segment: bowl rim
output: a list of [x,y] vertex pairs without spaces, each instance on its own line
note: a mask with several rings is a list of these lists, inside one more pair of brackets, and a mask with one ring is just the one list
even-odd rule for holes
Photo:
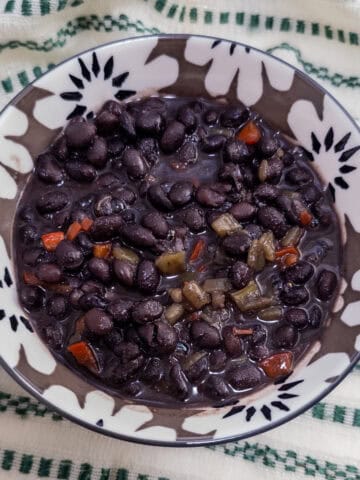
[[[136,437],[114,432],[102,427],[87,422],[55,405],[38,392],[32,382],[7,364],[0,354],[0,365],[18,384],[39,401],[65,418],[86,429],[116,439],[143,445],[170,447],[197,447],[221,444],[229,442],[234,442],[258,435],[278,427],[297,417],[302,414],[326,396],[342,382],[360,360],[360,350],[352,359],[343,372],[337,376],[336,380],[332,383],[313,399],[278,420],[270,422],[266,425],[241,434],[221,438],[201,440],[201,436],[198,440],[186,440],[160,441]],[[284,60],[256,47],[245,43],[221,37],[184,33],[179,34],[171,33],[153,34],[127,37],[123,39],[102,43],[88,49],[79,52],[61,61],[54,67],[35,79],[27,85],[0,110],[0,118],[7,109],[23,97],[33,86],[36,82],[62,67],[66,63],[83,55],[112,45],[125,44],[129,42],[145,40],[154,38],[159,39],[188,39],[193,37],[203,39],[223,41],[246,47],[268,57],[272,61],[279,62],[294,71],[305,81],[329,97],[350,121],[354,128],[360,133],[360,127],[349,113],[335,97],[328,90],[302,71]]]

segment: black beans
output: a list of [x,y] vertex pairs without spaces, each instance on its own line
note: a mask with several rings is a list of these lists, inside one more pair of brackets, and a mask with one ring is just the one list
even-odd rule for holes
[[177,155],[178,160],[184,165],[186,166],[195,164],[198,158],[198,151],[196,145],[190,141],[189,142],[185,142],[180,148]]
[[49,298],[46,304],[46,311],[49,316],[52,316],[58,319],[61,319],[65,317],[68,311],[68,303],[66,298],[62,295],[53,295],[53,296]]
[[114,237],[119,235],[124,224],[123,216],[117,215],[110,215],[96,218],[93,223],[90,230],[91,237],[96,241],[101,241],[108,240]]
[[76,240],[77,244],[79,245],[83,253],[87,256],[91,254],[92,253],[93,245],[88,235],[84,232],[81,232],[77,235]]
[[217,112],[214,110],[209,109],[209,110],[206,111],[203,116],[203,119],[206,124],[211,125],[215,124],[217,121],[219,116]]
[[179,182],[174,184],[171,188],[169,192],[169,198],[173,205],[178,206],[182,206],[190,202],[192,198],[193,192],[193,186],[190,182],[185,181]]
[[60,183],[63,178],[63,172],[61,168],[58,164],[56,160],[55,156],[49,153],[46,153],[39,156],[36,163],[36,171],[39,178],[43,181],[47,183],[53,184]]
[[208,207],[219,207],[223,205],[226,200],[226,196],[222,193],[218,191],[213,185],[203,185],[198,188],[196,195],[196,200],[202,205]]
[[236,261],[233,265],[230,270],[229,277],[235,289],[242,289],[248,284],[252,277],[253,273],[246,263],[240,261]]
[[75,148],[82,148],[87,146],[93,141],[96,132],[96,128],[94,124],[89,122],[81,121],[76,120],[69,123],[65,130],[65,136],[68,147]]
[[290,348],[294,347],[298,340],[298,335],[297,330],[294,326],[290,325],[284,325],[279,327],[274,331],[273,336],[273,341],[275,346],[279,348]]
[[165,153],[172,153],[176,151],[180,147],[184,141],[185,137],[185,128],[184,124],[177,121],[172,121],[174,122],[169,123],[161,137],[160,141],[160,145],[162,149]]
[[107,303],[105,299],[103,297],[96,293],[86,293],[81,296],[81,297],[77,299],[75,297],[75,304],[77,303],[82,310],[87,311],[93,308],[100,308],[102,309],[106,307]]
[[87,312],[85,316],[85,325],[88,330],[93,333],[97,335],[104,335],[110,332],[113,327],[113,323],[111,317],[107,313],[100,309],[96,308],[93,308]]
[[107,140],[107,150],[108,154],[110,157],[115,159],[120,157],[123,152],[125,148],[125,145],[121,137],[114,136]]
[[286,175],[286,180],[292,184],[301,185],[307,184],[313,180],[313,178],[310,172],[303,168],[298,167],[291,169]]
[[322,316],[322,312],[319,306],[315,305],[310,309],[309,314],[309,326],[314,329],[319,328],[320,324],[321,326]]
[[145,293],[152,294],[156,292],[158,285],[160,281],[160,274],[156,268],[154,263],[149,260],[142,260],[139,265],[137,271],[136,279],[136,283],[138,287],[141,291]]
[[159,212],[155,211],[151,211],[144,215],[142,219],[142,225],[151,231],[156,237],[161,239],[166,238],[169,231],[169,227],[168,223],[164,217]]
[[220,169],[218,173],[218,176],[220,180],[225,181],[230,181],[234,186],[236,190],[236,191],[240,191],[242,186],[243,176],[241,171],[239,165],[232,163],[225,163]]
[[155,111],[150,111],[143,112],[137,116],[135,125],[141,132],[145,134],[158,136],[161,132],[165,123],[161,114]]
[[53,263],[43,263],[39,264],[36,270],[36,274],[39,279],[41,282],[52,283],[57,283],[61,280],[62,274],[61,270],[58,265],[57,265]]
[[284,276],[287,282],[292,282],[296,284],[300,284],[300,285],[304,284],[311,278],[314,273],[314,267],[309,263],[305,261],[299,261],[294,265],[287,268],[284,273]]
[[186,375],[192,383],[193,382],[198,382],[202,381],[207,374],[208,372],[208,360],[206,356],[203,356],[192,364],[187,370],[186,368]]
[[230,325],[223,328],[222,333],[223,340],[225,349],[229,356],[234,357],[240,357],[243,352],[243,344],[242,340],[240,336],[236,336],[233,331],[233,326]]
[[151,186],[150,186],[148,190],[148,195],[149,199],[153,205],[163,211],[169,211],[173,210],[174,207],[161,185],[156,184]]
[[262,235],[263,231],[257,224],[248,224],[245,228],[244,230],[246,231],[252,240],[254,239],[258,239]]
[[64,268],[68,270],[73,270],[79,268],[82,264],[84,260],[84,256],[80,248],[75,245],[69,240],[62,240],[58,245],[55,251],[56,258],[59,265]]
[[250,337],[250,343],[253,345],[263,344],[266,340],[267,333],[265,328],[261,325],[256,325],[252,327],[253,332]]
[[220,150],[226,142],[227,138],[226,136],[219,134],[213,134],[215,135],[210,135],[206,136],[202,142],[202,150],[207,153],[214,153]]
[[218,329],[210,325],[206,321],[198,320],[192,323],[190,331],[193,339],[199,347],[204,348],[211,349],[216,348],[221,344],[221,339]]
[[71,161],[66,163],[65,168],[66,172],[70,178],[79,182],[90,183],[96,178],[97,174],[96,170],[93,166],[86,163],[81,162],[77,161]]
[[176,396],[183,400],[188,396],[188,390],[187,379],[179,364],[175,364],[170,370],[169,377]]
[[324,269],[318,275],[316,284],[317,288],[317,295],[320,300],[325,301],[330,300],[336,289],[337,285],[337,278],[336,274],[332,271]]
[[279,143],[276,137],[268,134],[266,133],[267,134],[263,134],[260,140],[257,145],[257,149],[258,149],[260,154],[264,157],[270,157],[276,152],[279,147]]
[[271,202],[277,199],[277,198],[279,194],[279,190],[276,186],[264,183],[255,188],[254,197],[259,200],[266,202]]
[[131,315],[131,311],[133,307],[133,303],[132,301],[120,299],[112,303],[107,306],[107,312],[110,314],[114,321],[120,324],[130,321]]
[[293,326],[298,329],[302,329],[304,328],[308,325],[309,321],[309,317],[306,310],[299,308],[288,308],[285,312],[284,317],[285,321],[286,321]]
[[102,133],[111,133],[115,131],[119,124],[118,116],[106,110],[102,110],[97,116],[95,120],[96,126],[97,126],[97,130]]
[[239,140],[229,140],[225,145],[223,152],[223,157],[225,162],[237,163],[246,161],[251,158],[251,152],[248,146],[243,142]]
[[151,231],[147,228],[143,227],[140,225],[130,224],[122,231],[122,235],[125,240],[131,244],[137,247],[151,247],[155,245],[156,239]]
[[226,253],[232,256],[238,257],[244,255],[248,250],[251,244],[251,240],[248,234],[244,231],[240,231],[225,238],[223,242],[222,241],[222,246]]
[[224,370],[227,361],[227,357],[224,351],[220,350],[215,350],[210,353],[209,361],[210,365],[210,369],[215,372]]
[[314,185],[310,184],[303,187],[300,190],[302,197],[307,204],[312,205],[318,201],[321,198],[322,194],[320,190],[316,187]]
[[156,358],[150,358],[146,366],[142,375],[142,379],[147,383],[152,385],[157,383],[158,382],[159,382],[163,375],[163,367],[162,367],[160,359],[155,357]]
[[163,306],[158,301],[152,300],[145,300],[136,304],[132,311],[132,317],[135,322],[140,324],[144,323],[151,322],[157,319],[162,315],[163,311]]
[[123,158],[123,163],[126,169],[129,176],[135,179],[139,179],[145,176],[147,170],[145,162],[140,152],[134,148],[130,148],[124,151]]
[[135,125],[135,121],[131,114],[128,112],[124,110],[122,110],[119,114],[119,124],[120,130],[125,136],[128,140],[134,140],[136,136]]
[[36,207],[41,214],[47,214],[56,212],[62,210],[69,202],[69,197],[65,192],[61,191],[49,191],[39,197],[36,203]]
[[197,118],[194,112],[190,107],[186,106],[180,109],[178,113],[177,118],[185,127],[185,131],[189,134],[193,132],[196,128],[198,121],[197,123]]
[[156,352],[161,354],[170,353],[174,351],[176,347],[178,339],[177,331],[171,326],[167,323],[163,321],[157,321],[154,323],[155,329],[155,335],[154,339],[155,343],[154,347]]
[[37,230],[34,226],[30,225],[23,225],[19,230],[19,235],[21,242],[25,244],[25,245],[29,245],[33,244],[39,239],[39,235]]
[[243,390],[255,387],[257,385],[261,382],[262,376],[261,371],[255,366],[248,363],[242,363],[238,364],[234,364],[226,373],[226,377],[232,387],[237,390]]
[[93,142],[93,143],[88,149],[86,155],[87,159],[94,167],[98,168],[102,168],[106,165],[107,159],[107,144],[104,138],[100,137],[96,137]]
[[156,139],[150,137],[146,137],[140,139],[137,143],[137,147],[139,151],[148,163],[150,166],[154,166],[158,162],[159,158],[159,152],[158,143]]
[[229,211],[236,219],[237,220],[241,222],[247,221],[253,218],[256,213],[256,209],[257,210],[255,206],[247,202],[240,202],[236,204],[232,206],[232,207]]
[[262,207],[258,210],[258,219],[262,226],[268,229],[272,230],[276,238],[281,238],[286,232],[288,228],[284,215],[278,210],[273,207],[268,206]]
[[205,392],[206,390],[207,395],[215,400],[219,400],[224,399],[229,395],[230,391],[228,386],[221,376],[210,376],[207,380],[204,386]]
[[111,277],[111,271],[109,263],[104,259],[102,258],[98,258],[95,257],[91,258],[88,264],[89,271],[93,274],[96,278],[105,283],[110,281]]
[[221,124],[226,127],[238,127],[244,123],[245,123],[249,116],[249,112],[247,109],[243,109],[239,107],[231,106],[226,108],[226,110],[221,114],[220,119]]
[[280,294],[281,300],[287,305],[295,306],[306,303],[309,298],[309,294],[305,287],[301,286],[293,286],[285,285],[283,289]]
[[44,294],[42,290],[36,286],[26,285],[21,288],[20,293],[20,299],[24,307],[30,311],[38,309],[43,305],[44,299]]
[[185,210],[183,217],[183,220],[185,224],[192,232],[197,233],[203,231],[206,227],[205,213],[200,207],[192,206]]
[[116,277],[122,285],[129,287],[133,286],[135,282],[136,269],[136,265],[126,260],[121,260],[115,259],[113,263],[113,267],[114,273]]

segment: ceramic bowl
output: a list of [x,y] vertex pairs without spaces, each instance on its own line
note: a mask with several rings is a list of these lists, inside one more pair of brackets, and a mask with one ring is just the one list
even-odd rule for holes
[[[360,184],[360,129],[337,101],[322,88],[305,75],[282,61],[246,45],[210,37],[169,35],[129,39],[100,46],[67,60],[24,89],[2,112],[0,118],[0,279],[0,362],[10,374],[33,395],[65,416],[86,427],[118,438],[146,443],[175,446],[209,444],[248,437],[277,426],[291,419],[318,401],[341,381],[360,357],[360,219],[358,203]],[[342,232],[344,269],[340,294],[321,340],[313,344],[307,354],[289,377],[239,401],[234,405],[218,408],[155,408],[133,403],[96,389],[55,359],[33,330],[26,314],[18,303],[11,242],[14,214],[24,186],[33,168],[33,161],[56,136],[68,119],[75,115],[92,116],[106,99],[115,98],[122,101],[134,95],[148,95],[156,92],[210,98],[223,97],[250,107],[261,114],[269,124],[292,137],[308,151],[310,160],[322,177],[334,200]]]

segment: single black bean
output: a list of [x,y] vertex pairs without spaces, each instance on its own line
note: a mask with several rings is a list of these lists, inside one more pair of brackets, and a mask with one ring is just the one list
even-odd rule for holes
[[290,324],[294,327],[300,330],[306,327],[309,323],[309,316],[306,310],[299,308],[287,308],[284,315],[284,320]]
[[190,330],[191,336],[194,341],[200,348],[213,349],[219,347],[221,342],[221,338],[218,329],[213,326],[209,325],[206,321],[201,320],[197,320],[192,323]]
[[39,235],[38,231],[36,227],[32,225],[23,225],[19,230],[19,237],[21,242],[26,245],[29,245],[33,244],[39,239]]
[[93,257],[89,260],[88,264],[88,268],[91,273],[98,279],[102,282],[105,283],[109,282],[111,279],[111,269],[109,263],[105,260],[106,259]]
[[296,206],[294,203],[294,198],[287,196],[289,195],[283,194],[279,194],[279,195],[276,200],[276,204],[279,209],[285,214],[287,219],[292,223],[294,224],[298,224],[299,222],[299,217],[296,210]]
[[137,327],[137,333],[140,342],[146,350],[150,350],[154,349],[155,344],[154,340],[155,332],[155,325],[152,321],[151,323],[141,324],[140,323]]
[[99,241],[108,240],[114,237],[119,235],[124,224],[124,221],[121,215],[110,215],[96,218],[93,223],[90,229],[90,235],[95,241]]
[[105,298],[99,294],[95,293],[85,293],[76,300],[76,298],[72,300],[78,301],[77,302],[77,304],[82,310],[87,311],[93,308],[98,308],[102,309],[107,307],[107,302]]
[[280,294],[281,300],[287,305],[295,306],[306,303],[309,298],[309,294],[306,288],[302,286],[296,286],[285,284],[285,285]]
[[263,232],[263,231],[259,225],[251,223],[246,226],[244,230],[246,231],[252,240],[255,239],[259,239],[261,236]]
[[321,326],[322,318],[322,312],[319,306],[315,305],[310,309],[309,314],[309,326],[312,328],[319,328],[320,324]]
[[68,153],[69,155],[66,139],[64,135],[62,135],[55,141],[51,148],[51,151],[60,162],[64,162],[68,157]]
[[138,357],[139,357],[141,353],[139,347],[136,343],[132,342],[123,342],[119,344],[113,349],[113,350],[116,355],[120,358],[120,362],[124,364],[125,364]]
[[249,282],[252,279],[253,273],[252,269],[245,263],[240,261],[236,261],[230,269],[229,277],[235,289],[241,289],[245,287]]
[[93,308],[87,312],[85,316],[85,325],[88,330],[93,333],[97,335],[104,335],[110,332],[113,328],[113,322],[111,318],[103,309]]
[[36,217],[36,213],[33,207],[29,205],[25,205],[27,206],[22,207],[19,212],[19,218],[22,220],[27,223],[32,223],[34,222]]
[[230,235],[223,240],[222,246],[226,253],[230,255],[235,257],[242,256],[247,252],[249,248],[251,243],[251,239],[247,233],[243,231],[240,231],[231,235]]
[[253,331],[249,339],[249,340],[252,345],[256,345],[265,343],[267,336],[267,330],[261,325],[254,325],[252,328]]
[[56,322],[56,323],[51,324],[46,326],[42,331],[44,338],[45,342],[49,345],[49,347],[55,350],[59,350],[62,349],[64,340],[64,334],[62,325]]
[[56,191],[50,191],[43,194],[37,199],[36,206],[39,213],[43,214],[47,214],[57,212],[63,209],[69,202],[69,198],[67,194],[63,191],[54,190]]
[[215,350],[210,353],[209,360],[210,367],[211,371],[217,372],[220,371],[224,370],[225,367],[227,362],[227,357],[224,351],[222,350]]
[[32,247],[34,248],[29,248],[23,251],[22,258],[25,265],[34,266],[41,260],[45,252],[42,248]]
[[68,240],[62,240],[58,245],[55,251],[57,262],[60,266],[68,270],[72,270],[76,269],[81,266],[84,260],[84,255],[79,247]]
[[72,307],[73,306],[75,308],[80,308],[79,301],[84,295],[84,294],[81,289],[76,288],[70,293],[69,297],[69,301]]
[[275,154],[279,146],[278,138],[275,136],[266,132],[265,134],[263,131],[263,134],[260,140],[257,144],[256,147],[261,156],[266,158],[270,157]]
[[49,316],[52,316],[58,319],[60,319],[64,318],[67,314],[69,305],[67,299],[62,295],[56,294],[58,295],[54,295],[47,300],[46,307],[46,311]]
[[249,358],[257,362],[261,361],[262,359],[267,358],[270,354],[269,350],[266,346],[261,344],[257,345],[258,344],[252,344],[248,350]]
[[169,231],[169,225],[168,223],[162,214],[156,211],[150,211],[144,215],[141,221],[143,226],[148,229],[153,233],[155,237],[160,238],[166,238]]
[[84,121],[77,121],[71,121],[67,126],[64,133],[68,147],[73,148],[83,148],[88,146],[93,140],[95,136],[96,132],[96,128],[95,124]]
[[258,219],[261,225],[267,229],[272,230],[276,238],[281,238],[285,234],[289,227],[288,226],[284,215],[280,211],[273,207],[269,206],[264,206],[266,207],[261,207],[258,211]]
[[130,140],[134,140],[136,137],[135,125],[135,121],[133,117],[130,113],[125,110],[122,110],[119,114],[119,123],[120,131]]
[[86,153],[87,160],[96,168],[102,168],[106,165],[107,159],[107,144],[105,139],[97,136],[94,140],[92,144],[88,149]]
[[81,232],[77,235],[76,240],[76,242],[80,247],[84,255],[87,256],[91,254],[92,253],[93,245],[87,233],[83,232]]
[[317,295],[320,300],[325,301],[330,300],[336,289],[338,283],[336,274],[332,271],[324,269],[318,274],[316,285],[317,289]]
[[107,334],[103,336],[103,339],[106,345],[114,352],[114,350],[118,349],[121,344],[123,343],[124,339],[124,337],[123,332],[114,328]]
[[305,261],[301,260],[294,265],[287,268],[284,272],[284,276],[286,281],[301,285],[306,283],[314,274],[314,267],[309,263]]
[[229,211],[238,221],[243,222],[247,221],[251,219],[255,216],[257,209],[253,204],[246,202],[239,202],[232,206],[230,210]]
[[314,205],[314,211],[321,225],[326,226],[327,226],[331,225],[334,221],[334,214],[330,207],[325,204],[322,198]]
[[124,286],[131,287],[134,285],[135,281],[136,269],[136,265],[126,260],[115,259],[113,262],[113,267],[114,273],[116,277]]
[[137,195],[131,188],[124,186],[116,188],[113,192],[113,193],[117,200],[118,200],[124,204],[131,205],[137,200]]
[[163,367],[159,358],[153,357],[148,360],[148,361],[142,374],[142,377],[143,381],[151,385],[158,383],[163,376],[164,374]]
[[104,287],[102,283],[97,280],[90,279],[81,284],[81,290],[85,293],[96,293],[103,294],[104,292]]
[[249,110],[239,107],[235,106],[228,106],[225,111],[221,114],[220,119],[221,124],[226,127],[238,127],[247,121],[249,117]]
[[207,356],[203,356],[192,364],[189,368],[187,368],[185,372],[187,377],[188,377],[191,382],[200,382],[204,379],[208,372],[208,360]]
[[256,187],[254,191],[254,197],[258,200],[265,202],[272,202],[277,199],[277,198],[279,194],[279,190],[276,186],[264,183]]
[[233,330],[234,326],[230,325],[226,326],[222,329],[222,334],[224,346],[226,351],[230,357],[239,357],[242,355],[244,348],[242,339],[238,336],[234,335]]
[[154,323],[155,329],[154,331],[155,351],[161,353],[161,354],[170,353],[174,351],[176,347],[178,340],[178,335],[176,329],[170,325],[166,322],[160,320]]
[[112,158],[120,158],[120,157],[123,152],[125,148],[125,145],[122,139],[122,137],[118,136],[111,136],[113,137],[107,139],[107,152],[111,159]]
[[153,138],[149,137],[140,138],[137,143],[137,147],[139,151],[146,160],[150,166],[154,166],[159,160],[159,148],[157,140]]
[[141,112],[137,117],[135,124],[137,129],[141,132],[145,134],[157,136],[159,135],[163,129],[164,125],[164,120],[161,113],[151,110]]
[[62,274],[60,267],[54,263],[42,263],[37,266],[36,273],[37,276],[41,282],[52,283],[57,283],[61,280]]
[[112,317],[114,321],[120,324],[126,323],[130,321],[131,315],[131,311],[133,307],[134,303],[132,301],[123,299],[119,299],[112,303],[107,306],[107,311]]
[[276,329],[273,333],[273,342],[276,347],[281,348],[290,348],[294,347],[298,340],[299,336],[296,328],[292,325],[282,325]]
[[261,382],[262,376],[261,372],[256,366],[249,363],[241,363],[232,365],[226,373],[226,378],[232,387],[237,390],[242,390],[252,388],[256,386]]
[[157,184],[150,186],[147,193],[148,193],[148,197],[152,204],[156,207],[163,211],[169,211],[173,210],[174,207],[168,196],[164,190],[161,185]]
[[119,363],[111,373],[107,379],[111,384],[118,386],[122,385],[129,380],[134,377],[142,366],[144,362],[144,358],[142,354],[130,361],[125,364]]
[[79,182],[90,183],[96,178],[97,174],[96,170],[93,166],[86,163],[81,162],[77,161],[70,161],[65,164],[65,169],[70,178]]
[[234,186],[237,191],[240,191],[242,186],[243,176],[240,168],[239,165],[229,162],[231,163],[226,163],[219,169],[218,176],[221,181],[230,181]]
[[189,389],[187,379],[179,364],[175,364],[170,370],[169,377],[171,384],[172,389],[174,390],[174,394],[182,400],[183,400],[187,397],[189,393]]
[[156,243],[156,239],[150,229],[143,227],[140,225],[133,224],[133,225],[129,224],[122,232],[122,237],[128,242],[133,245],[137,247],[153,247]]
[[227,137],[223,135],[219,134],[212,134],[214,135],[210,135],[206,136],[202,142],[202,150],[207,153],[214,153],[218,151],[223,147],[227,140]]
[[159,301],[153,300],[145,300],[138,303],[133,307],[132,312],[132,317],[135,322],[140,324],[144,323],[151,322],[157,319],[162,315],[163,311],[163,307]]
[[102,193],[104,194],[99,195],[94,206],[94,211],[95,215],[99,217],[113,214],[113,207],[112,202],[113,198],[111,194],[107,193]]
[[95,122],[98,132],[105,134],[113,133],[117,129],[119,125],[119,121],[118,116],[111,112],[106,110],[102,110],[104,111],[99,112],[95,120]]
[[193,183],[186,181],[182,181],[174,184],[171,188],[169,192],[169,198],[173,205],[178,206],[182,206],[190,202],[192,198],[193,192]]
[[211,375],[206,381],[203,388],[206,394],[211,398],[215,400],[220,400],[224,399],[229,396],[230,390],[226,382],[221,376],[217,375]]
[[196,193],[196,200],[202,205],[208,207],[213,207],[213,208],[222,206],[226,200],[226,196],[222,193],[218,191],[215,186],[211,185],[201,185],[198,189]]
[[217,121],[219,117],[219,115],[217,111],[209,109],[204,113],[203,118],[204,122],[208,125],[214,125]]
[[286,177],[285,176],[286,180],[287,181],[293,184],[299,185],[303,185],[309,183],[313,180],[313,177],[311,173],[307,170],[303,168],[299,167],[296,167],[287,172]]
[[177,121],[173,121],[168,124],[160,139],[160,145],[162,149],[165,153],[172,153],[176,151],[183,143],[185,138],[185,128],[184,124]]
[[321,198],[322,194],[320,190],[315,186],[313,184],[309,184],[302,187],[300,190],[301,195],[304,200],[308,205],[312,205],[318,201]]
[[136,279],[136,283],[138,287],[142,292],[146,293],[151,294],[155,293],[159,284],[160,280],[160,274],[156,268],[154,263],[149,260],[142,260],[139,265],[137,270]]
[[80,208],[84,209],[88,208],[92,206],[94,202],[96,197],[94,194],[90,193],[80,198],[76,203]]
[[26,309],[30,311],[36,310],[43,306],[44,300],[44,293],[42,289],[37,286],[27,285],[21,287],[20,292],[20,298],[21,302]]
[[185,127],[185,131],[189,134],[193,133],[196,128],[198,121],[193,109],[188,106],[184,106],[180,108],[177,116],[177,120],[182,123]]
[[43,181],[47,183],[53,184],[60,183],[63,179],[63,172],[61,168],[58,164],[56,160],[55,156],[50,153],[45,153],[40,155],[37,159],[36,166],[36,172],[39,178]]
[[183,212],[183,220],[185,224],[192,232],[197,233],[203,231],[206,227],[205,213],[200,207],[192,206],[188,208]]
[[187,165],[191,165],[195,164],[198,158],[198,151],[197,147],[193,142],[189,141],[186,141],[180,148],[177,154],[177,159],[183,164],[187,166]]
[[[159,97],[151,97],[144,100],[143,99],[142,106],[142,111],[154,111],[156,112],[165,114],[167,109],[167,105],[164,99],[163,99]],[[136,105],[136,102],[135,104],[132,105]]]
[[124,153],[122,159],[125,167],[129,176],[135,179],[140,179],[144,177],[147,171],[146,163],[139,151],[133,148],[128,148]]
[[223,158],[225,162],[230,162],[235,163],[244,162],[248,160],[252,157],[252,152],[247,145],[243,142],[239,140],[233,140],[226,141],[223,151]]
[[[266,167],[262,173],[260,165],[259,172],[259,179],[262,181],[266,181],[272,183],[270,184],[275,184],[279,182],[283,171],[284,165],[281,159],[277,157],[274,157],[263,161],[265,165],[266,163]],[[265,178],[261,178],[263,172]],[[260,174],[261,171],[261,176]]]

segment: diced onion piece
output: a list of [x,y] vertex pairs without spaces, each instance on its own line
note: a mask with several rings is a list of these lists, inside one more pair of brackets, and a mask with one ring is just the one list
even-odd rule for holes
[[206,304],[210,303],[210,297],[208,293],[204,291],[196,281],[190,281],[184,283],[183,290],[183,294],[186,299],[195,309],[200,309]]
[[168,292],[169,292],[169,295],[173,301],[173,302],[177,303],[181,303],[183,299],[182,291],[181,288],[170,288]]
[[206,279],[202,287],[203,288],[205,292],[211,293],[215,291],[219,291],[224,292],[231,290],[231,285],[230,281],[226,278],[215,278],[213,279]]
[[186,268],[185,257],[185,251],[179,251],[177,252],[166,252],[161,255],[155,260],[155,264],[158,269],[165,275],[172,275],[179,274],[185,272]]
[[257,284],[253,281],[250,281],[247,286],[240,290],[230,293],[232,299],[241,311],[246,311],[246,304],[251,301],[259,297],[260,297],[260,291]]
[[275,260],[275,241],[273,232],[269,231],[267,231],[260,237],[259,241],[261,244],[263,248],[264,255],[266,260],[272,262]]
[[254,271],[258,272],[264,269],[265,265],[265,259],[263,246],[260,242],[260,240],[255,239],[257,240],[253,240],[248,251],[247,263],[249,267],[253,269]]
[[180,319],[183,315],[185,311],[184,306],[178,303],[174,303],[172,304],[166,308],[165,313],[165,317],[168,323],[172,325],[179,321]]
[[303,234],[304,230],[297,226],[290,228],[280,242],[283,247],[294,246],[296,246],[299,242]]
[[126,248],[118,246],[114,246],[112,250],[113,257],[119,260],[126,260],[135,265],[139,263],[140,260],[139,257],[133,250]]
[[229,213],[221,214],[217,219],[212,222],[211,226],[216,233],[221,237],[226,237],[224,236],[230,235],[242,228],[235,218]]

